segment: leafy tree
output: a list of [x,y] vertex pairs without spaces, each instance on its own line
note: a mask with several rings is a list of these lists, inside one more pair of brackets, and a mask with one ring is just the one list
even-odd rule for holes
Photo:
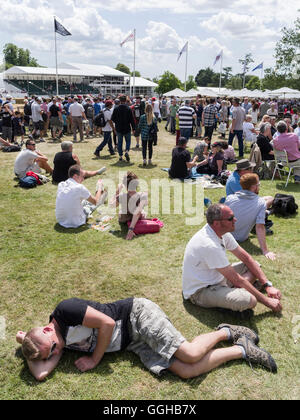
[[250,80],[246,83],[245,87],[250,90],[260,89],[261,84],[260,81],[259,77],[255,76],[251,76]]
[[242,89],[242,85],[243,83],[242,78],[238,75],[234,76],[232,76],[228,82],[227,82],[225,86],[227,89],[238,90]]
[[248,72],[250,68],[250,64],[254,62],[253,58],[252,57],[252,53],[249,53],[248,55],[247,53],[244,59],[239,59],[239,61],[242,65],[243,74]]
[[141,77],[141,73],[138,71],[134,71],[136,72],[131,72],[131,76],[133,76],[135,73],[135,77]]
[[188,91],[192,89],[196,89],[197,87],[197,85],[195,81],[194,76],[190,75],[189,77],[188,75],[188,78],[186,82],[186,91]]
[[204,87],[213,86],[216,79],[217,78],[219,77],[218,73],[216,73],[208,67],[205,69],[203,69],[199,70],[195,78],[195,81],[198,87],[199,86]]
[[5,61],[6,66],[5,64],[6,69],[7,69],[13,66],[24,66],[39,67],[39,65],[36,59],[32,57],[31,56],[30,52],[27,48],[26,50],[22,49],[11,43],[5,44],[5,45],[3,49],[3,53]]
[[154,83],[158,83],[158,87],[156,88],[156,92],[160,94],[163,94],[177,88],[183,89],[183,86],[181,82],[174,74],[169,71],[165,71],[163,75],[158,78],[152,80],[156,82]]
[[226,84],[230,79],[233,75],[232,74],[232,67],[224,67],[222,73],[222,85],[226,85]]
[[129,66],[128,68],[125,64],[119,63],[118,63],[115,69],[125,73],[129,75],[131,74],[131,72],[129,68]]
[[277,42],[275,51],[276,65],[276,70],[287,75],[292,73],[291,68],[296,55],[300,47],[300,18],[296,18],[298,19],[294,22],[295,27],[291,29],[285,27],[281,30],[282,34],[281,40]]
[[262,82],[262,85],[263,89],[274,90],[278,89],[288,84],[284,75],[280,74],[272,68],[266,68],[264,72],[264,78]]

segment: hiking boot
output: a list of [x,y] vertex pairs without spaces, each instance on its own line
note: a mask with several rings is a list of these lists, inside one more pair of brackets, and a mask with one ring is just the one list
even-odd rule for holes
[[255,344],[257,345],[259,342],[259,338],[257,334],[252,330],[246,327],[238,325],[222,324],[221,324],[215,329],[219,330],[222,328],[228,328],[230,332],[231,336],[231,340],[235,343],[242,337],[245,336]]
[[256,346],[255,344],[245,336],[239,338],[235,344],[241,346],[245,351],[246,355],[246,359],[250,364],[253,363],[263,366],[270,370],[271,372],[276,373],[277,371],[277,366],[275,361],[269,353],[265,350]]

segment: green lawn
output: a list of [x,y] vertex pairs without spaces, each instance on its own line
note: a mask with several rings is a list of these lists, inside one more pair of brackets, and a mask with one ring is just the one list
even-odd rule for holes
[[[0,315],[6,324],[5,336],[0,338],[0,399],[7,399],[246,399],[300,399],[299,366],[300,341],[294,344],[293,332],[296,328],[295,317],[300,315],[300,256],[299,249],[300,227],[299,216],[287,220],[272,216],[274,235],[267,238],[269,249],[277,253],[276,262],[267,261],[260,252],[255,235],[243,245],[262,265],[269,278],[283,293],[283,316],[275,315],[258,303],[253,319],[242,322],[259,332],[262,347],[271,352],[278,365],[278,373],[274,375],[261,368],[252,369],[242,361],[232,362],[196,379],[184,381],[168,373],[162,378],[155,377],[144,368],[136,356],[127,352],[106,355],[97,368],[82,375],[73,365],[79,353],[66,352],[56,370],[42,383],[37,383],[31,376],[21,355],[20,347],[15,341],[15,332],[47,323],[49,315],[59,301],[73,296],[107,302],[131,296],[146,297],[158,303],[187,339],[212,330],[221,322],[242,323],[232,317],[213,310],[203,310],[181,300],[181,270],[184,250],[189,239],[202,226],[186,226],[184,214],[154,215],[164,221],[165,226],[159,234],[141,236],[130,242],[125,240],[115,216],[112,225],[112,232],[103,232],[82,228],[67,231],[57,226],[55,218],[55,199],[57,187],[49,183],[31,190],[18,189],[13,173],[13,164],[16,154],[0,153],[1,165],[0,191],[1,225],[0,257],[1,291]],[[171,151],[176,139],[165,131],[161,123],[158,146],[154,148],[153,164],[157,165],[150,169],[142,167],[141,151],[133,150],[131,154],[131,165],[120,164],[105,151],[99,161],[92,154],[99,139],[91,139],[74,147],[85,169],[96,169],[105,165],[108,169],[102,179],[118,182],[119,170],[131,170],[149,184],[154,179],[167,179],[167,174],[160,169],[169,166]],[[287,192],[293,194],[300,205],[300,186],[292,183],[285,190],[283,182],[262,181],[261,194],[273,195],[277,192]],[[52,143],[44,143],[38,146],[52,161],[60,146]],[[225,189],[205,191],[205,196],[216,202],[225,194]],[[96,183],[96,178],[85,180],[85,184],[92,193]],[[190,140],[190,146],[195,145],[195,140]]]

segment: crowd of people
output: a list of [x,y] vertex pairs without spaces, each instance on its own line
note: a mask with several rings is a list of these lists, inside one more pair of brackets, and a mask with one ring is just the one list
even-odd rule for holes
[[[105,171],[106,167],[93,171],[86,171],[80,165],[80,160],[73,150],[79,132],[80,140],[101,134],[104,138],[93,153],[98,158],[107,144],[110,155],[118,154],[119,161],[130,161],[131,135],[135,137],[137,150],[141,146],[143,166],[152,164],[153,145],[157,145],[158,122],[166,118],[165,129],[176,136],[176,145],[173,149],[169,174],[171,178],[185,179],[191,176],[192,167],[200,174],[219,176],[229,163],[236,162],[236,168],[227,181],[225,202],[211,205],[206,212],[207,224],[191,238],[185,249],[182,273],[182,290],[184,299],[195,305],[206,308],[220,308],[236,312],[251,312],[259,302],[276,313],[282,312],[282,293],[269,280],[259,264],[241,246],[254,227],[263,255],[273,261],[277,256],[268,249],[266,239],[268,232],[266,225],[274,197],[259,197],[259,176],[253,172],[254,164],[244,157],[244,140],[258,143],[263,159],[270,159],[274,150],[286,150],[291,165],[295,167],[295,182],[300,183],[300,156],[299,113],[297,108],[274,102],[240,101],[237,97],[231,101],[212,98],[207,100],[199,97],[194,101],[187,100],[180,104],[177,99],[137,98],[131,99],[125,96],[100,98],[70,96],[64,100],[55,97],[48,103],[41,98],[25,99],[24,117],[20,116],[20,129],[30,131],[24,149],[16,156],[14,174],[21,179],[28,171],[39,172],[43,169],[52,175],[53,182],[58,184],[56,199],[56,219],[63,228],[76,228],[86,224],[89,214],[105,201],[107,195],[101,179],[97,181],[95,195],[82,184],[86,178],[97,176]],[[154,303],[146,299],[130,298],[106,304],[94,301],[73,298],[60,302],[50,316],[50,321],[46,326],[35,328],[28,332],[18,331],[16,338],[21,345],[31,373],[38,380],[42,380],[52,372],[59,362],[64,348],[80,350],[91,354],[76,360],[76,366],[82,373],[98,365],[106,352],[126,349],[135,352],[151,372],[160,374],[167,369],[182,378],[191,378],[210,371],[230,360],[241,359],[264,366],[275,373],[277,369],[276,362],[269,353],[258,346],[259,338],[255,332],[245,327],[226,324],[219,325],[215,332],[199,336],[189,342],[177,331],[163,311]],[[139,184],[138,176],[128,170],[110,205],[120,207],[119,222],[128,225],[127,240],[133,240],[136,223],[146,217],[144,210],[147,203],[147,194],[136,191]],[[18,136],[11,121],[17,116],[8,96],[2,106],[2,145],[13,144]],[[61,150],[55,154],[53,169],[46,156],[36,149],[36,142],[45,140],[49,128],[52,139],[61,139]],[[199,139],[192,157],[188,149],[188,140],[194,136]],[[226,251],[231,252],[240,262],[233,264],[229,263]],[[239,155],[237,159],[232,144],[235,135],[238,139]],[[231,347],[215,348],[220,341],[230,341]],[[215,129],[220,133],[219,141],[211,142]],[[63,139],[64,134],[73,136],[73,142]],[[224,141],[226,129],[230,129],[228,141]],[[271,119],[278,123],[272,125]],[[223,130],[218,130],[223,123]]]

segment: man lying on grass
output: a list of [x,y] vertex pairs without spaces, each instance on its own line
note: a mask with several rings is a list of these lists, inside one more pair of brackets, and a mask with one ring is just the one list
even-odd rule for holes
[[[222,308],[237,312],[251,311],[259,302],[277,313],[282,311],[281,298],[281,292],[273,286],[258,264],[235,240],[231,233],[235,231],[235,224],[237,220],[231,208],[221,204],[214,204],[208,208],[206,216],[207,224],[193,236],[186,247],[184,258],[182,278],[184,299],[188,299],[195,305],[207,308]],[[227,249],[241,261],[230,265],[226,254]],[[257,288],[266,290],[267,296],[260,292]]]
[[[192,342],[188,342],[175,328],[165,314],[155,303],[143,298],[130,298],[107,304],[74,298],[61,301],[50,316],[49,324],[43,327],[34,328],[27,333],[19,331],[16,336],[17,342],[22,344],[22,350],[32,374],[38,381],[45,379],[55,368],[58,364],[64,348],[90,353],[78,359],[75,363],[76,367],[82,372],[95,368],[101,361],[105,353],[122,350],[132,351],[138,355],[145,366],[153,373],[160,375],[167,369],[182,378],[192,378],[207,372],[230,360],[243,359],[251,363],[257,363],[269,369],[273,372],[277,371],[276,363],[269,353],[257,346],[259,339],[256,333],[246,327],[223,324],[219,325],[216,331],[196,337]],[[233,343],[232,347],[222,348],[214,348],[220,341],[229,341]]]

